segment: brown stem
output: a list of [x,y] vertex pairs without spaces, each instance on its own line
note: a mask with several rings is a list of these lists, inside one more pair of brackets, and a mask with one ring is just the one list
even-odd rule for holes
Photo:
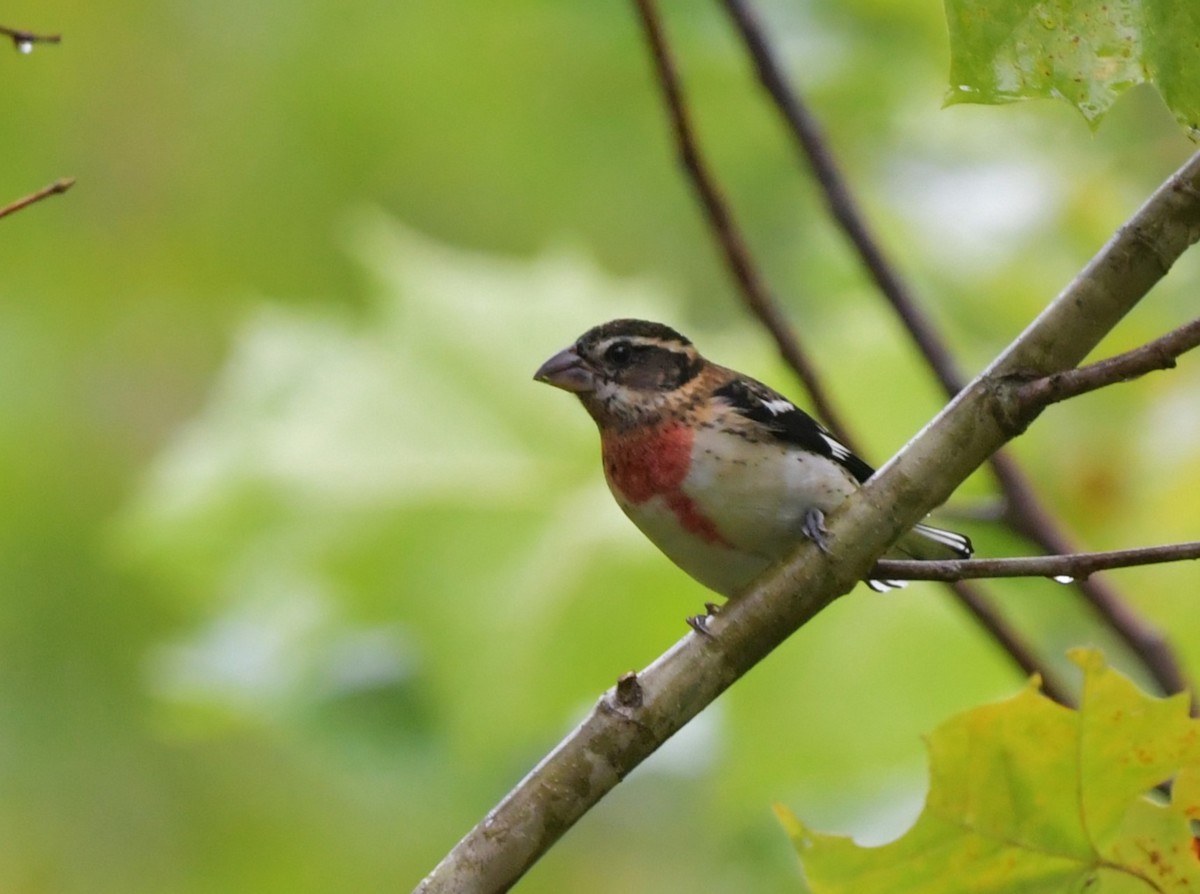
[[[1058,677],[1037,655],[1030,644],[1006,621],[996,611],[975,585],[965,580],[952,580],[950,586],[959,602],[966,608],[973,618],[1003,650],[1022,671],[1025,676],[1039,675],[1042,681],[1041,691],[1047,697],[1065,706],[1073,706],[1075,702],[1068,689]],[[905,579],[903,575],[897,575],[895,579]],[[889,573],[888,579],[894,579]]]
[[1200,540],[1174,544],[1109,551],[1030,557],[1007,557],[936,561],[880,560],[872,574],[881,578],[900,580],[958,581],[970,579],[1022,577],[1070,578],[1063,583],[1086,579],[1094,573],[1113,569],[1200,559]]
[[[1078,590],[1095,613],[1138,657],[1165,693],[1172,694],[1185,691],[1196,692],[1183,672],[1170,644],[1159,630],[1136,614],[1119,592],[1107,581],[1101,578],[1087,578],[1075,581]],[[1028,479],[1006,453],[997,453],[990,463],[1000,482],[1006,501],[1006,522],[1014,531],[1051,554],[1065,555],[1081,552],[1059,523],[1051,517],[1034,492]],[[1193,698],[1193,711],[1200,704]]]
[[551,845],[650,754],[801,626],[869,574],[878,556],[954,490],[1010,436],[994,408],[994,382],[1019,370],[1053,371],[1074,368],[1164,274],[1165,267],[1200,237],[1200,152],[1138,210],[1133,222],[1153,229],[1151,238],[1134,238],[1124,229],[1111,240],[1067,289],[968,388],[869,481],[826,518],[827,552],[808,540],[724,607],[709,623],[709,636],[689,635],[637,676],[636,690],[628,681],[621,697],[615,689],[479,823],[463,837],[417,888],[419,894],[507,891]]
[[1175,368],[1177,357],[1200,345],[1200,317],[1156,339],[1130,351],[1075,369],[1023,383],[1016,391],[1014,398],[1017,404],[1017,413],[1031,418],[1048,405],[1087,393],[1117,383],[1129,381],[1154,371]]
[[10,215],[46,198],[53,195],[64,193],[74,185],[75,178],[61,178],[53,183],[31,194],[0,208],[0,218]]
[[724,6],[742,37],[754,65],[757,77],[774,102],[787,123],[803,159],[807,162],[823,194],[833,218],[857,252],[870,276],[901,319],[951,396],[961,390],[965,380],[945,344],[871,231],[835,159],[820,125],[797,93],[789,85],[755,14],[745,0],[723,0]]
[[0,34],[8,37],[13,41],[14,47],[21,51],[28,52],[28,48],[35,43],[61,43],[61,34],[39,34],[21,29],[16,29],[0,25]]
[[[834,218],[857,251],[870,275],[914,339],[949,397],[963,388],[963,377],[940,335],[887,259],[870,230],[833,158],[818,123],[789,85],[747,0],[722,0],[751,54],[759,79],[778,108],[823,191]],[[1104,582],[1080,581],[1078,588],[1102,621],[1133,649],[1165,692],[1174,693],[1190,688],[1166,640],[1132,611],[1117,591]],[[1073,552],[1058,523],[1042,505],[1026,476],[1004,452],[998,452],[989,461],[1005,497],[1009,525],[1049,553]]]
[[756,267],[730,209],[712,175],[696,141],[676,67],[667,44],[656,8],[651,0],[635,0],[651,51],[657,77],[672,125],[680,160],[702,204],[715,239],[738,286],[745,304],[767,329],[784,359],[802,380],[817,414],[836,436],[853,450],[854,446],[821,381],[820,374],[792,330]]
[[[853,449],[854,440],[820,384],[816,371],[802,352],[788,323],[779,312],[755,267],[745,243],[704,160],[693,131],[682,89],[655,6],[648,0],[638,0],[637,4],[646,31],[683,166],[703,204],[715,236],[746,302],[773,335],[784,357],[804,382],[816,411],[842,441]],[[1052,672],[1036,660],[1033,649],[995,612],[989,609],[981,593],[965,587],[954,587],[956,596],[986,632],[994,638],[1025,674],[1036,672],[1042,676],[1047,694],[1065,704],[1063,687],[1055,683]],[[830,203],[844,209],[847,217],[858,220],[853,204],[821,140],[814,140],[824,159],[822,168],[833,172],[829,179],[832,192],[837,198]],[[876,249],[876,269],[885,274],[892,288],[899,290],[901,285]],[[870,239],[861,223],[854,229],[870,244]]]

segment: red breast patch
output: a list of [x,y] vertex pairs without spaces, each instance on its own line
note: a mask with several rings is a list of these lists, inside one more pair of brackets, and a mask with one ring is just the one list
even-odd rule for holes
[[625,433],[603,440],[602,453],[606,475],[610,483],[631,503],[640,504],[656,496],[662,496],[683,527],[708,542],[726,544],[713,522],[701,513],[692,500],[679,489],[689,471],[694,433],[686,426],[677,424],[657,427],[644,432]]
[[690,463],[693,434],[688,427],[679,425],[657,427],[644,432],[624,433],[604,440],[602,451],[606,474],[610,482],[632,503],[641,503],[656,495],[668,493],[677,490],[686,477]]

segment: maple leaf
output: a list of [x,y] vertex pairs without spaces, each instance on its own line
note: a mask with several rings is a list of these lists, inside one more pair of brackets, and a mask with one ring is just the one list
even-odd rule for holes
[[[612,278],[579,253],[559,250],[530,259],[508,258],[446,246],[379,214],[362,213],[348,226],[348,242],[376,284],[362,311],[260,302],[240,326],[205,403],[166,445],[118,522],[117,541],[129,560],[203,602],[206,621],[156,650],[150,664],[155,689],[171,702],[215,702],[251,716],[352,679],[405,673],[414,660],[405,630],[356,628],[343,609],[365,590],[352,565],[393,566],[382,586],[402,615],[420,606],[432,584],[403,557],[425,549],[420,535],[439,523],[451,532],[473,519],[517,543],[507,550],[481,539],[463,543],[443,565],[462,614],[470,614],[468,593],[521,594],[500,611],[477,612],[491,639],[549,612],[584,578],[594,557],[649,552],[610,498],[598,470],[595,426],[561,394],[531,381],[538,364],[590,326],[610,317],[632,315],[675,321],[682,315],[670,293],[654,282]],[[371,643],[372,666],[345,670],[343,658],[365,639]],[[337,679],[314,686],[313,677]]]
[[[932,781],[923,812],[909,831],[892,843],[876,848],[860,847],[850,839],[813,832],[783,808],[776,809],[794,840],[813,894],[905,894],[951,892],[1035,894],[1200,891],[1200,866],[1190,822],[1200,817],[1200,721],[1189,717],[1187,695],[1152,699],[1106,665],[1099,651],[1080,649],[1069,654],[1085,673],[1080,709],[1065,708],[1040,695],[1037,679],[1013,699],[972,709],[945,723],[928,738]],[[1174,778],[1170,801],[1151,797],[1156,786]]]
[[1179,123],[1195,138],[1200,134],[1200,77],[1195,63],[1200,31],[1200,4],[1165,0],[1111,0],[1102,4],[1088,0],[947,0],[946,8],[951,44],[950,90],[945,102],[1003,103],[1028,98],[1060,97],[1073,104],[1094,128],[1122,92],[1139,83],[1150,82],[1156,86]]

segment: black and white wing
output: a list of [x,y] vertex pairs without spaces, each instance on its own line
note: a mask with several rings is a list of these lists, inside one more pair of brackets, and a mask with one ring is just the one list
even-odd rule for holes
[[870,478],[875,470],[856,455],[809,415],[777,392],[756,380],[739,377],[716,389],[714,395],[728,403],[738,414],[753,422],[781,441],[833,460],[842,466],[861,483]]

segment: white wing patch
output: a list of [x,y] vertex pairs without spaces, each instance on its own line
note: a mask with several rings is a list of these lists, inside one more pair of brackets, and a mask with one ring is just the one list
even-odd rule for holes
[[795,406],[789,401],[783,398],[762,401],[762,406],[773,415],[777,416],[796,410]]
[[852,454],[849,449],[834,438],[824,432],[820,432],[820,436],[829,446],[834,458],[841,460],[849,458]]

